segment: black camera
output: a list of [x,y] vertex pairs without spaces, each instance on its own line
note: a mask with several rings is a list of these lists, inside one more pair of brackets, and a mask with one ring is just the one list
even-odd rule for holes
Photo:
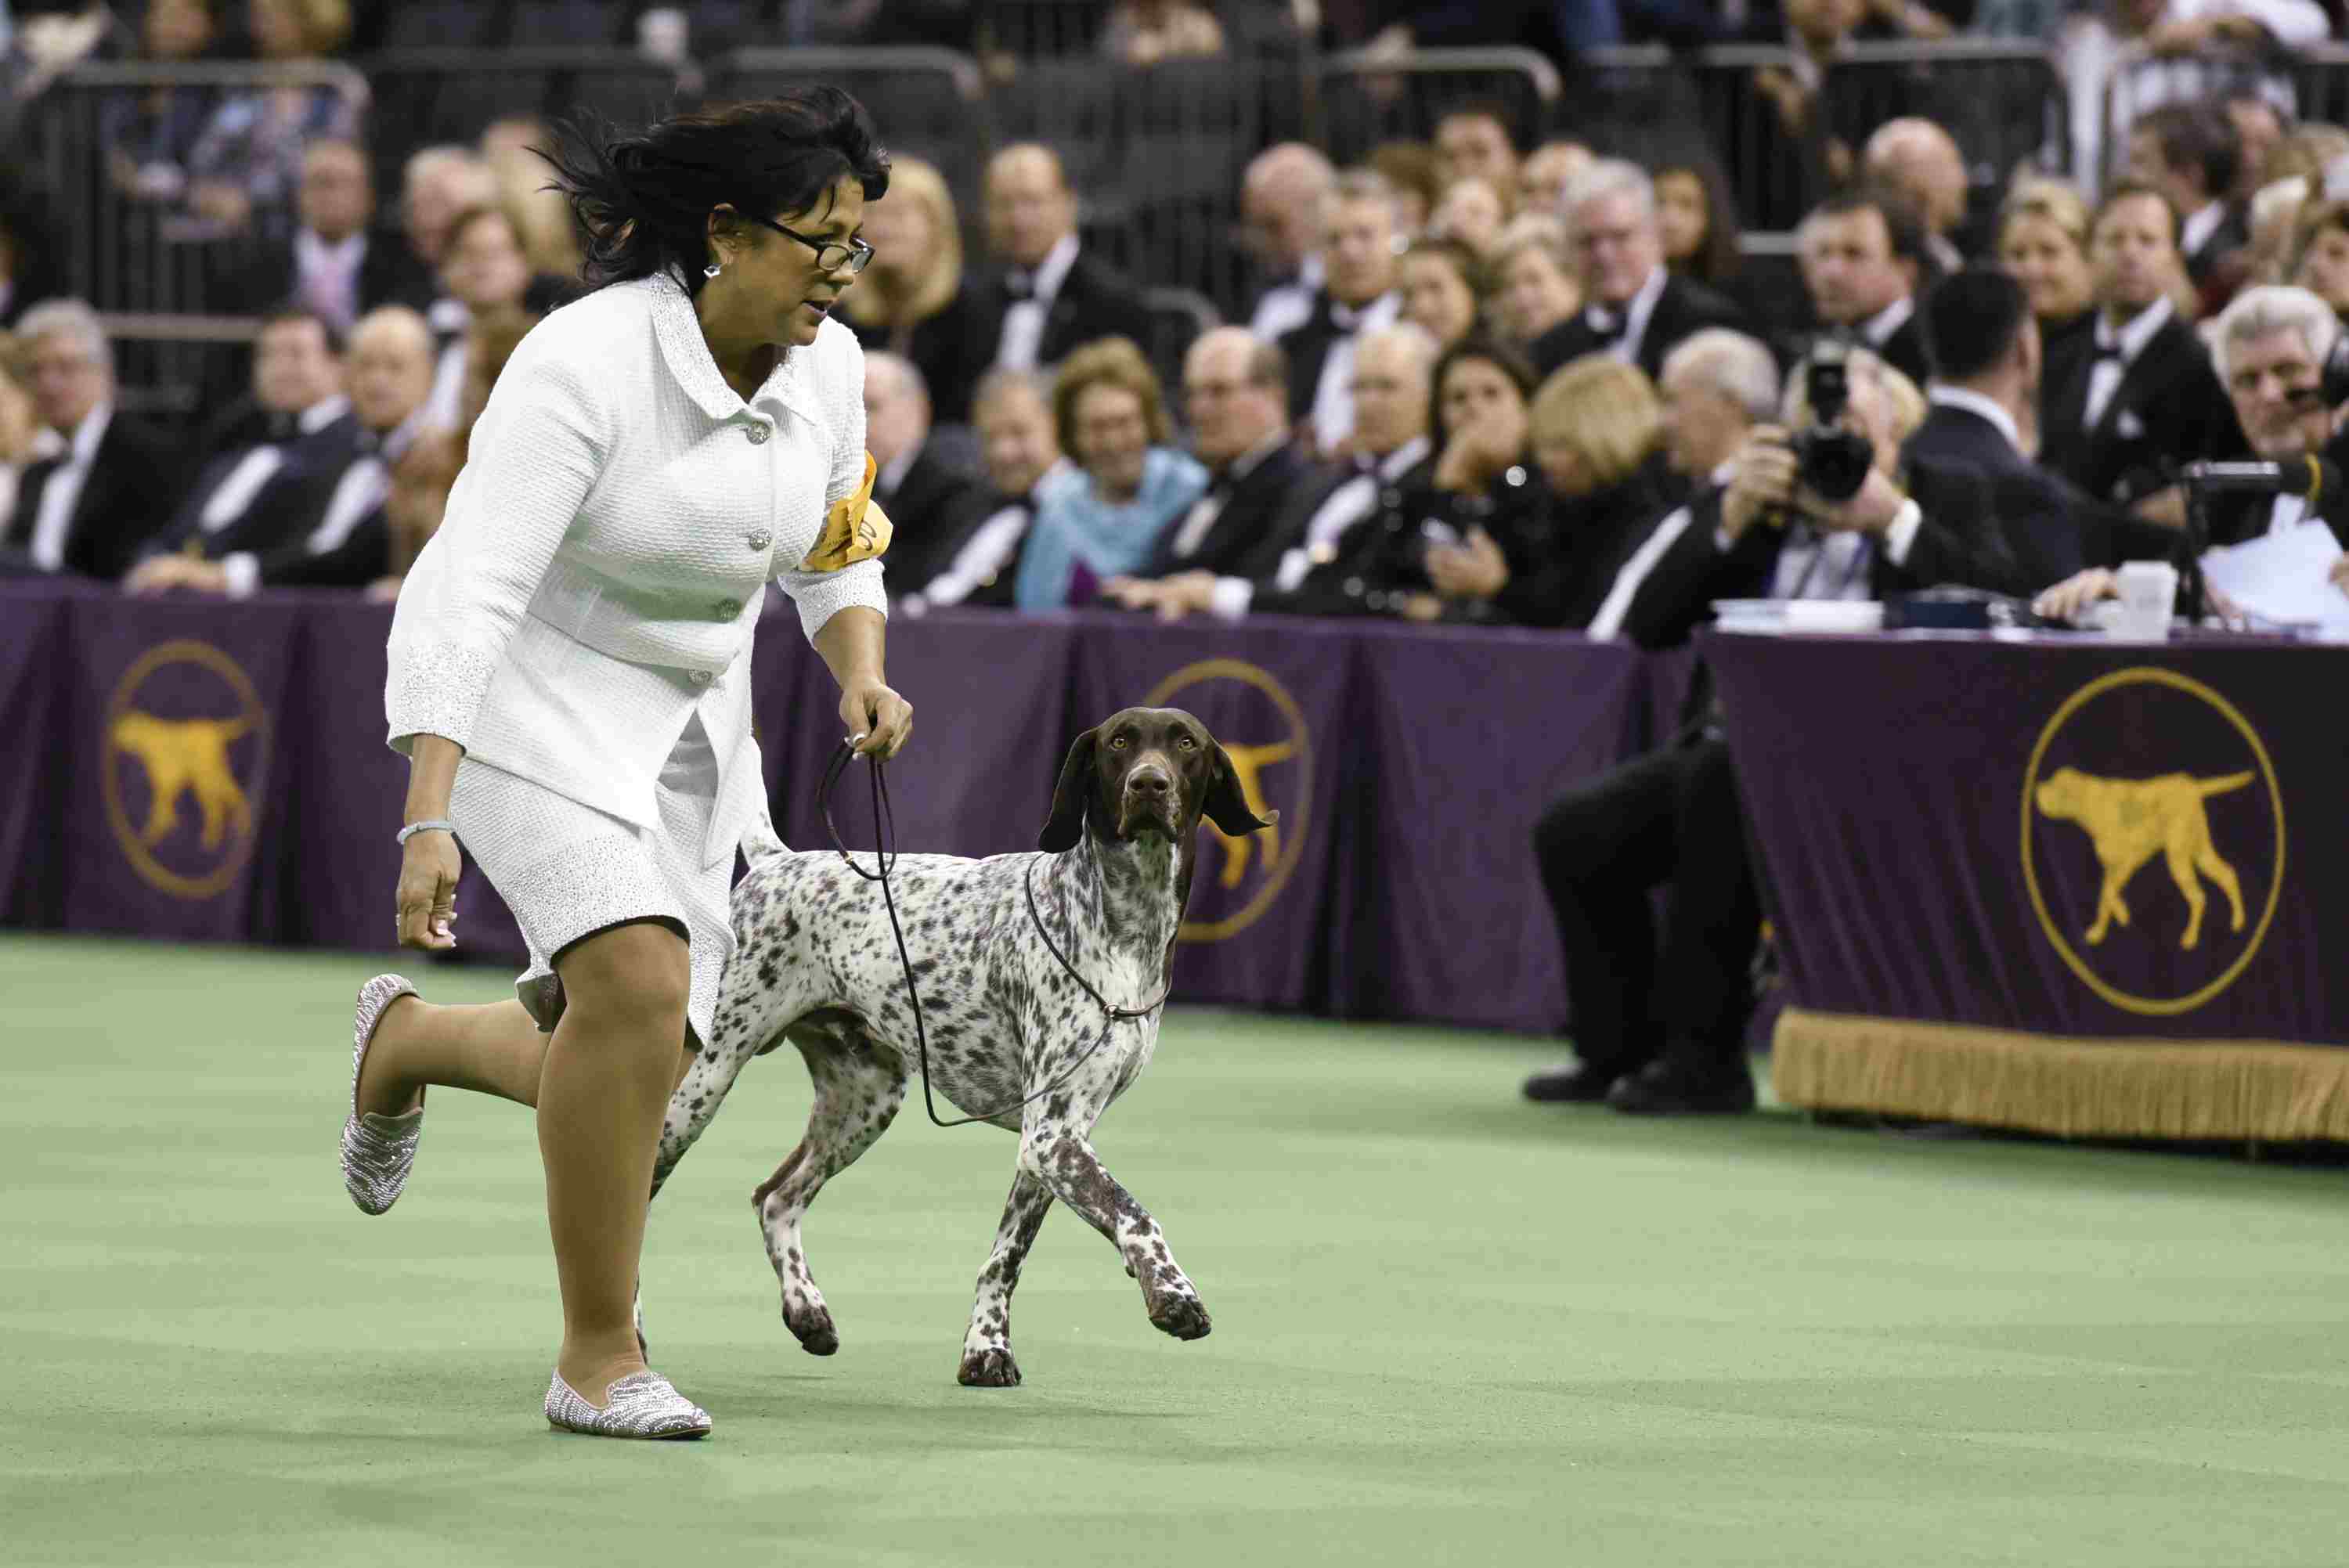
[[1824,500],[1834,502],[1847,500],[1860,490],[1874,462],[1873,446],[1866,437],[1839,426],[1849,399],[1847,345],[1830,339],[1818,342],[1804,365],[1806,396],[1812,417],[1811,427],[1792,434],[1789,444],[1797,459],[1799,481]]

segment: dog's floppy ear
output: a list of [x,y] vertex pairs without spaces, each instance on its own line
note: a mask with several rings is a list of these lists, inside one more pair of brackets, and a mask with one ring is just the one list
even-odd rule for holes
[[1235,838],[1272,826],[1278,820],[1278,811],[1269,810],[1261,820],[1254,815],[1246,799],[1236,769],[1224,747],[1214,742],[1212,772],[1202,805],[1202,814],[1226,836]]
[[1039,837],[1039,849],[1057,854],[1073,848],[1083,831],[1088,807],[1093,791],[1092,777],[1097,740],[1095,730],[1087,729],[1075,740],[1067,755],[1055,789],[1050,816]]

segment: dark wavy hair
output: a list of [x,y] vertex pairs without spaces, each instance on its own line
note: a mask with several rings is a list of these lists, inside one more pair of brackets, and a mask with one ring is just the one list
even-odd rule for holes
[[1439,455],[1447,448],[1452,433],[1446,427],[1443,413],[1443,389],[1444,379],[1455,366],[1467,361],[1482,361],[1496,367],[1514,384],[1529,411],[1538,382],[1530,363],[1518,352],[1475,328],[1470,334],[1439,356],[1430,376],[1430,425],[1433,450]]
[[593,287],[669,272],[691,293],[698,293],[709,255],[708,222],[713,208],[729,205],[750,219],[809,210],[844,175],[858,179],[869,201],[886,192],[890,163],[868,116],[854,98],[835,87],[797,88],[772,98],[674,116],[639,131],[625,131],[589,111],[557,125],[554,149],[540,152],[554,170],[554,187],[567,196],[584,242],[583,279]]

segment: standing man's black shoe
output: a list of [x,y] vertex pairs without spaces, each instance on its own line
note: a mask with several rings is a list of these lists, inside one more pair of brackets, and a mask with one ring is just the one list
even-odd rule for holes
[[1599,1103],[1607,1100],[1611,1088],[1619,1081],[1629,1081],[1615,1070],[1585,1064],[1578,1064],[1547,1069],[1528,1077],[1521,1087],[1526,1099],[1541,1103]]
[[1697,1072],[1669,1060],[1659,1060],[1615,1084],[1607,1096],[1607,1104],[1619,1112],[1640,1115],[1733,1114],[1750,1112],[1755,1106],[1755,1094],[1751,1078],[1741,1060],[1733,1075]]

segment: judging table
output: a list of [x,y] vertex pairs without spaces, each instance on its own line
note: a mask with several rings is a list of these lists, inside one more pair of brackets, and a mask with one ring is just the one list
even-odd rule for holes
[[2349,647],[2212,637],[2133,645],[2074,634],[1913,634],[1853,637],[1712,634],[1706,637],[1779,945],[1788,1006],[1775,1029],[1774,1076],[1787,1102],[2086,1134],[2187,1138],[2349,1139]]

